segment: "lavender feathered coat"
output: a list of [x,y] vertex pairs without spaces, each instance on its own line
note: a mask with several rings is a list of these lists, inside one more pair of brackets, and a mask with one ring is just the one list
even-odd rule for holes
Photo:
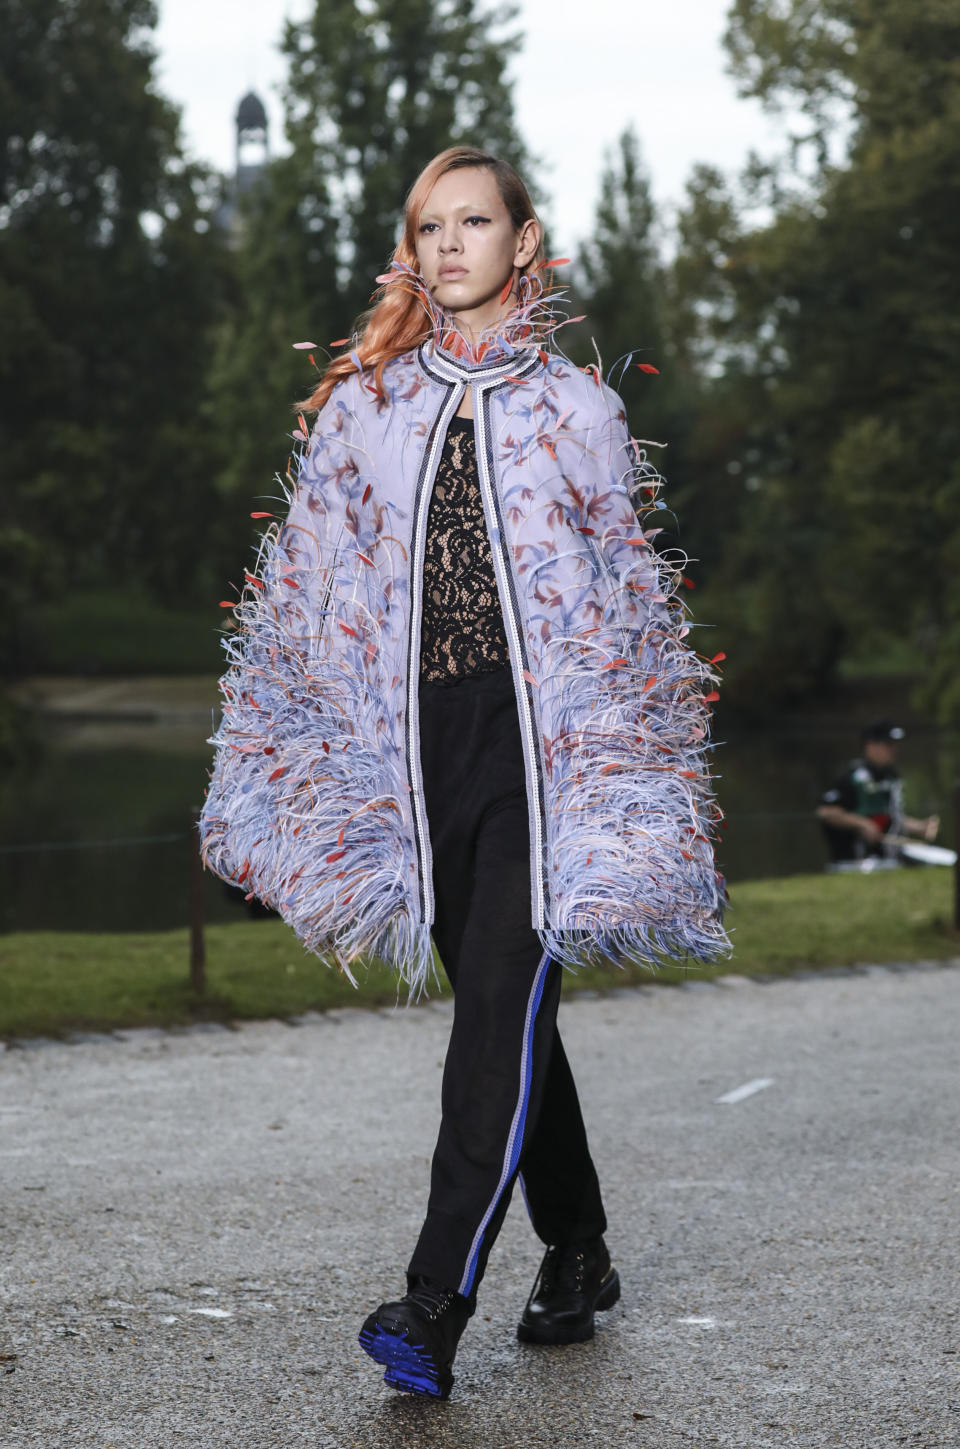
[[320,414],[302,454],[285,523],[270,526],[236,612],[239,628],[224,641],[229,660],[215,762],[201,824],[204,859],[211,869],[275,907],[309,948],[335,958],[344,970],[367,953],[392,963],[416,990],[428,978],[434,906],[430,838],[423,797],[417,701],[424,543],[432,487],[448,423],[472,390],[481,492],[509,646],[525,762],[529,817],[532,924],[555,959],[576,961],[586,949],[654,965],[660,956],[709,958],[727,949],[710,837],[717,816],[705,762],[713,670],[684,640],[690,626],[673,595],[680,573],[656,555],[639,519],[656,509],[659,478],[627,431],[621,400],[592,372],[536,348],[515,349],[505,339],[478,363],[459,359],[431,341],[388,364],[379,401],[366,374],[339,382]]

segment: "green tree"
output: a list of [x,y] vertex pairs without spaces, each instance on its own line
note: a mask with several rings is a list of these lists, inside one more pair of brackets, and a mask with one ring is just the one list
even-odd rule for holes
[[719,397],[720,383],[715,375],[721,325],[733,312],[728,286],[722,279],[721,250],[739,230],[739,222],[719,174],[702,167],[694,175],[675,237],[669,237],[656,209],[636,132],[628,127],[620,136],[602,174],[594,230],[578,256],[578,310],[587,313],[587,322],[570,330],[578,362],[590,361],[592,337],[614,384],[622,391],[634,435],[664,446],[648,448],[649,459],[664,472],[669,483],[663,545],[679,545],[696,561],[695,582],[702,584],[719,565],[718,533],[728,522],[727,506],[716,481],[730,457],[730,412]]
[[4,462],[6,505],[0,524],[0,556],[12,606],[0,611],[3,653],[16,656],[11,620],[52,591],[93,583],[145,584],[168,592],[190,587],[202,557],[214,500],[197,408],[208,363],[206,354],[219,277],[218,244],[208,231],[209,187],[203,172],[185,164],[180,150],[177,112],[152,89],[154,5],[137,0],[0,0],[0,308],[5,322],[0,332],[0,447]]
[[291,64],[284,94],[288,133],[301,174],[325,178],[337,212],[342,304],[347,322],[367,304],[373,286],[396,242],[398,219],[407,190],[419,171],[436,152],[454,144],[473,144],[495,152],[527,172],[529,159],[517,132],[507,67],[520,41],[512,27],[517,11],[512,5],[488,6],[477,0],[317,0],[312,15],[301,23],[287,23],[282,49]]
[[[747,642],[738,667],[756,692],[795,693],[825,683],[841,654],[855,652],[861,639],[880,630],[906,638],[932,666],[932,691],[945,713],[960,713],[960,476],[954,382],[960,358],[960,296],[954,262],[960,245],[960,183],[955,164],[960,105],[960,10],[942,0],[919,0],[907,9],[890,0],[735,0],[727,42],[743,93],[799,107],[809,126],[797,145],[813,144],[812,162],[784,163],[776,177],[776,213],[771,223],[748,230],[729,250],[722,280],[733,300],[732,312],[711,318],[712,335],[727,367],[741,368],[753,415],[745,419],[746,480],[754,487],[726,561],[726,601]],[[839,158],[830,138],[842,118],[847,152]]]
[[290,344],[307,339],[318,342],[317,366],[322,368],[330,342],[348,334],[356,317],[366,307],[395,244],[404,196],[419,170],[443,147],[464,142],[483,146],[527,169],[527,158],[515,128],[506,67],[517,44],[511,7],[490,9],[473,0],[318,0],[309,19],[286,25],[281,47],[290,64],[283,95],[290,154],[269,164],[262,185],[249,196],[236,259],[236,292],[230,317],[220,332],[210,410],[220,424],[223,452],[218,469],[220,489],[233,498],[271,491],[271,477],[284,467],[293,400],[310,392],[317,378]]
[[590,325],[607,368],[631,352],[635,361],[659,366],[663,347],[662,306],[662,274],[657,217],[648,174],[641,157],[640,144],[634,128],[628,126],[619,137],[613,155],[609,155],[601,177],[600,192],[593,232],[579,253],[578,268]]
[[[741,506],[753,483],[745,471],[755,378],[755,329],[745,325],[744,310],[733,280],[746,229],[738,200],[719,170],[700,164],[694,168],[676,217],[670,258],[663,270],[661,310],[666,378],[677,401],[674,411],[679,448],[670,433],[668,473],[672,485],[669,496],[682,522],[685,541],[700,563],[695,572],[698,586],[722,578],[730,544],[739,527]],[[678,478],[674,455],[681,464]]]
[[780,212],[768,226],[750,226],[748,216],[754,198],[746,182],[733,189],[712,168],[696,168],[678,217],[677,246],[667,282],[674,343],[700,384],[688,453],[708,587],[705,616],[716,627],[718,644],[727,653],[725,701],[741,708],[762,710],[825,685],[835,667],[840,641],[836,610],[823,588],[822,554],[829,527],[817,474],[798,487],[798,466],[817,439],[804,439],[800,421],[791,414],[787,329],[795,309],[785,262],[807,215],[781,198]]
[[230,499],[219,535],[227,568],[235,569],[239,548],[259,535],[233,505],[236,500],[277,494],[272,475],[284,471],[293,426],[292,403],[310,391],[315,380],[306,356],[291,344],[311,339],[318,343],[317,365],[322,365],[328,341],[344,331],[337,275],[337,224],[324,175],[311,173],[294,153],[271,162],[258,185],[239,202],[239,232],[232,254],[230,300],[218,332],[206,407],[212,435],[217,441],[216,477],[219,493]]

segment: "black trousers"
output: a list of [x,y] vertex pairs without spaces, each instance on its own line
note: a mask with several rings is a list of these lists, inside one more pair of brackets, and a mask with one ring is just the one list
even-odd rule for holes
[[545,1243],[572,1242],[602,1234],[607,1224],[574,1082],[556,1025],[561,969],[546,956],[531,922],[529,831],[520,729],[510,669],[466,678],[452,685],[420,684],[420,721],[425,800],[434,857],[435,918],[434,941],[454,991],[455,1011],[442,1082],[442,1120],[433,1160],[427,1215],[407,1273],[429,1276],[464,1294],[472,1308],[489,1252],[503,1222],[515,1180],[519,1174],[534,1230]]

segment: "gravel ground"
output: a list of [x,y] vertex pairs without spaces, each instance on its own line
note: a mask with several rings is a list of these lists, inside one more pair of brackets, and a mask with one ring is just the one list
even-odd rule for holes
[[355,1343],[367,1309],[396,1292],[424,1204],[449,1008],[342,1013],[240,1027],[23,1044],[0,1054],[0,1291],[0,1444],[111,1449],[343,1446],[347,1449],[532,1449],[541,1446],[692,1446],[956,1449],[960,1442],[956,1105],[960,968],[890,970],[631,991],[571,1000],[560,1009],[608,1199],[609,1239],[625,1292],[590,1344],[548,1351],[518,1344],[514,1327],[541,1254],[517,1198],[491,1262],[478,1313],[463,1340],[449,1404],[394,1395]]

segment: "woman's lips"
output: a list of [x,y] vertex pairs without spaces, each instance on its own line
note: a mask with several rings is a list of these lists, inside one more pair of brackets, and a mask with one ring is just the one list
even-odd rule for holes
[[466,275],[466,269],[461,267],[446,267],[440,269],[439,275],[441,279],[448,279],[453,280]]

